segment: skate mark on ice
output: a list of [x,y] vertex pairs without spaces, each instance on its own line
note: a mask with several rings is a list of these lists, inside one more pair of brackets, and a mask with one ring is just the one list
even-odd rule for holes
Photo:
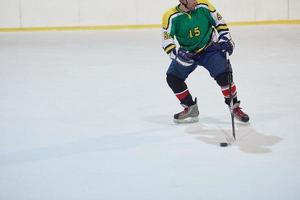
[[93,138],[87,138],[61,144],[54,144],[43,147],[30,148],[30,149],[14,152],[4,154],[0,153],[0,168],[5,166],[22,164],[25,163],[31,163],[35,162],[51,160],[60,159],[77,156],[90,154],[97,153],[116,152],[123,151],[130,149],[138,148],[142,146],[147,146],[156,145],[164,142],[169,140],[169,138],[161,128],[151,128],[137,131],[129,132],[116,133],[109,135],[105,135]]
[[167,115],[147,115],[149,116],[144,116],[143,115],[142,120],[152,123],[157,124],[168,125],[172,125],[173,127],[174,123],[172,117],[173,116]]
[[[246,125],[237,123],[236,126],[236,140],[232,146],[238,147],[242,152],[255,154],[272,153],[271,146],[275,145],[282,141],[281,137],[269,135],[259,132],[252,128],[250,124]],[[223,142],[232,141],[232,135],[231,126],[229,122],[224,122],[216,119],[210,118],[204,117],[206,118],[201,118],[199,123],[191,125],[185,130],[188,134],[197,135],[196,139],[198,139],[207,144],[219,146],[219,143]]]

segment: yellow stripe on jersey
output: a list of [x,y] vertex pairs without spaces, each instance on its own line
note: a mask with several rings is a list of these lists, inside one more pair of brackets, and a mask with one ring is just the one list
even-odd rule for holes
[[228,31],[229,30],[227,25],[223,24],[222,25],[218,25],[216,28],[216,29],[218,32],[223,31]]
[[170,53],[172,49],[176,47],[175,44],[170,44],[172,45],[168,45],[164,50],[168,55]]
[[164,16],[163,14],[163,18],[162,21],[163,19],[162,25],[164,29],[168,29],[170,21],[170,18],[175,14],[179,12],[177,11],[176,7],[174,7],[165,12]]
[[197,0],[198,5],[199,4],[203,4],[207,6],[209,11],[211,12],[215,12],[216,10],[214,6],[207,0]]

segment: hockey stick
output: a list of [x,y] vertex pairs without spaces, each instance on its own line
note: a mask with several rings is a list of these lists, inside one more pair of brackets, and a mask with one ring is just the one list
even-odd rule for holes
[[228,105],[231,116],[232,128],[232,134],[235,142],[236,139],[235,126],[234,118],[233,107],[233,103],[232,86],[233,80],[232,73],[231,62],[230,64],[229,55],[227,51],[226,53],[226,60],[229,74],[228,72],[228,76],[229,86],[230,102],[229,105]]
[[236,140],[235,125],[234,118],[233,107],[233,103],[232,86],[233,80],[232,73],[231,62],[230,64],[229,55],[227,51],[225,55],[226,57],[226,61],[228,73],[229,89],[229,93],[230,103],[228,105],[229,110],[231,115],[232,129],[233,141],[229,141],[220,143],[220,146],[223,147],[227,147],[228,145],[232,145],[235,140]]

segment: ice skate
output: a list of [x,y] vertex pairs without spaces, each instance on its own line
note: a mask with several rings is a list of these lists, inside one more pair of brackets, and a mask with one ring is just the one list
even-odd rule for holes
[[199,112],[197,104],[197,98],[195,98],[195,104],[194,104],[190,106],[182,105],[184,108],[184,110],[183,111],[178,113],[174,115],[174,122],[177,123],[192,123],[197,122],[199,121],[198,116],[199,116]]
[[240,103],[240,101],[239,101],[233,105],[233,113],[235,118],[241,122],[247,123],[249,120],[249,116],[241,110]]

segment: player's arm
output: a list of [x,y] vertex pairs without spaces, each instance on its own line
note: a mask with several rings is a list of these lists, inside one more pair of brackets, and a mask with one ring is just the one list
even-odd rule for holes
[[173,59],[175,58],[176,50],[176,46],[174,38],[174,33],[172,33],[173,27],[172,19],[176,16],[177,12],[175,8],[172,8],[163,15],[162,24],[162,47],[165,52]]
[[230,56],[232,54],[234,46],[234,42],[233,41],[227,25],[225,21],[221,15],[209,1],[205,0],[197,0],[199,5],[205,6],[208,10],[209,11],[212,24],[218,33],[219,34],[218,41],[224,50],[229,52]]
[[212,24],[215,28],[220,36],[222,36],[220,35],[227,37],[228,39],[232,39],[231,38],[230,34],[229,29],[225,21],[221,15],[209,1],[205,0],[197,0],[198,4],[205,7],[208,11],[209,11]]
[[194,60],[191,57],[193,56],[189,52],[181,48],[180,47],[177,51],[174,36],[175,38],[174,31],[175,33],[175,28],[173,23],[173,19],[178,15],[178,11],[174,8],[165,13],[163,17],[162,30],[162,46],[164,50],[169,56],[171,59],[176,61],[181,65],[188,67],[194,64]]

